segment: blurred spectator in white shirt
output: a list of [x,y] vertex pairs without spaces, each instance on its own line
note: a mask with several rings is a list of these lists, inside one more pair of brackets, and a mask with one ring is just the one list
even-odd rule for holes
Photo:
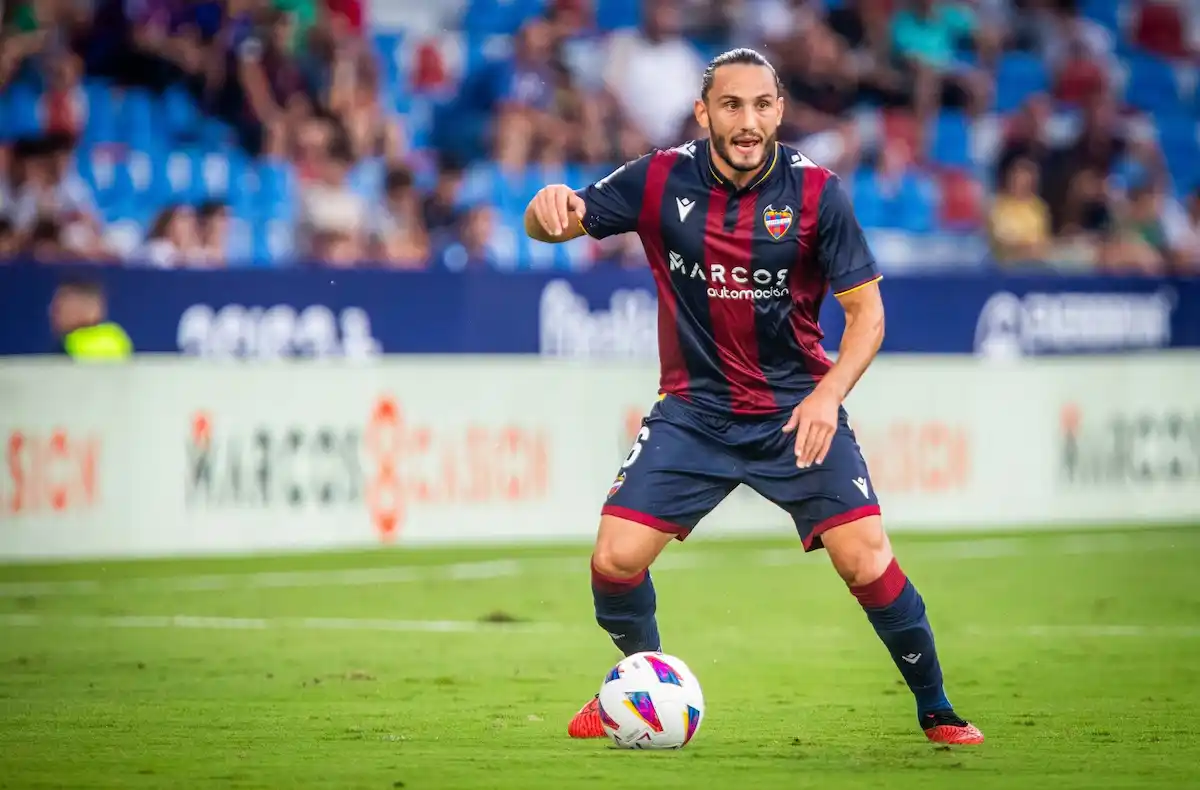
[[395,168],[388,173],[385,179],[385,191],[384,202],[375,210],[371,229],[373,245],[372,258],[384,262],[391,268],[410,269],[423,269],[428,265],[429,245],[428,235],[424,226],[421,198],[414,185],[412,173],[405,168]]
[[75,140],[67,135],[49,135],[45,137],[19,143],[17,155],[20,165],[20,185],[15,191],[12,218],[20,233],[28,234],[41,219],[51,220],[65,231],[63,240],[69,243],[70,251],[82,255],[99,255],[103,253],[102,237],[103,227],[91,189],[73,168]]
[[629,121],[652,146],[667,147],[678,143],[681,131],[691,120],[695,98],[699,91],[705,64],[693,46],[680,35],[680,14],[674,0],[648,0],[644,9],[645,16],[642,30],[620,30],[612,34],[608,44],[605,82]]
[[302,186],[300,193],[298,251],[317,261],[333,265],[351,266],[364,258],[364,244],[369,214],[367,201],[348,186],[348,175],[354,163],[353,153],[344,135],[336,135],[316,179]]
[[198,230],[196,214],[191,207],[184,205],[171,205],[160,211],[151,227],[143,246],[134,256],[135,260],[159,268],[187,268],[203,266],[205,260]]

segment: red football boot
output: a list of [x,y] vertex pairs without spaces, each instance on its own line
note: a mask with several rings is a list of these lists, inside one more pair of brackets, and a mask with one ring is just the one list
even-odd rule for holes
[[573,738],[600,738],[607,737],[602,725],[598,698],[598,694],[580,709],[570,722],[568,728],[568,735]]
[[949,745],[977,745],[984,742],[984,736],[978,728],[957,716],[952,710],[934,712],[921,717],[921,724],[927,739],[934,743]]

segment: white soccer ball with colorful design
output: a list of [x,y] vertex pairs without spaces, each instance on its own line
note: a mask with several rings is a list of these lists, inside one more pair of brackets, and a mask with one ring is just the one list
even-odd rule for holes
[[614,667],[606,677],[599,692],[600,717],[605,731],[618,747],[633,749],[679,749],[691,741],[699,729],[704,713],[703,695],[699,682],[685,663],[676,657],[656,652],[643,652],[626,657]]

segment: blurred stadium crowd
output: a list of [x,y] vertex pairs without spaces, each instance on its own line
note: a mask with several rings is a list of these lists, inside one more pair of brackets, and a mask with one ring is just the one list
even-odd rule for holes
[[162,267],[287,266],[570,268],[644,263],[635,238],[549,247],[525,242],[519,215],[535,190],[548,182],[585,183],[649,149],[703,135],[690,116],[706,59],[731,45],[760,47],[778,65],[788,107],[781,138],[842,175],[885,269],[999,267],[1156,274],[1200,271],[1200,156],[1196,59],[1200,38],[1200,2],[1183,0],[438,0],[6,0],[0,49],[0,258],[50,262],[81,259]]

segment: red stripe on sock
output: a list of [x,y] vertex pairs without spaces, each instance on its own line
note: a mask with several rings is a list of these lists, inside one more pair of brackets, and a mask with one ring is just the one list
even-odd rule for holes
[[645,570],[633,577],[624,579],[608,576],[599,572],[596,568],[593,560],[591,566],[591,581],[593,588],[609,594],[615,594],[626,593],[640,585],[647,575]]
[[881,576],[874,581],[862,586],[850,586],[850,590],[862,607],[875,609],[887,607],[897,599],[907,583],[907,577],[899,566],[897,561],[894,557]]

